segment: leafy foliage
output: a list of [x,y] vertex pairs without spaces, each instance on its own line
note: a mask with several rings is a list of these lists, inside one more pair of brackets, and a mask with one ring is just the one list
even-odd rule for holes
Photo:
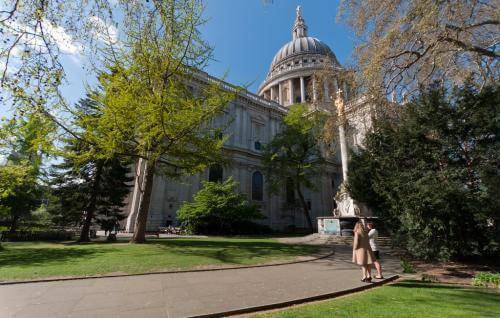
[[[92,199],[92,193],[96,192],[96,217],[99,224],[108,222],[104,220],[112,219],[114,224],[118,221],[124,218],[121,209],[124,205],[124,198],[129,192],[129,184],[132,178],[127,176],[130,170],[128,166],[117,159],[104,159],[75,164],[70,158],[65,158],[64,162],[56,167],[57,171],[54,171],[52,184],[53,188],[52,193],[54,201],[50,206],[50,211],[53,215],[55,223],[62,225],[81,225],[89,204]],[[99,175],[95,174],[98,168],[102,170]],[[97,184],[96,188],[93,187]]]
[[[124,200],[129,191],[129,184],[134,179],[128,176],[130,170],[128,162],[122,162],[116,157],[108,158],[100,156],[96,152],[95,147],[76,138],[67,138],[63,162],[53,166],[52,181],[52,200],[50,210],[54,217],[54,221],[60,225],[84,226],[82,230],[81,240],[88,240],[90,224],[95,221],[106,229],[112,228],[117,222],[125,217],[120,209],[124,206]],[[80,101],[77,107],[76,126],[80,126],[84,134],[96,136],[94,127],[87,124],[97,121],[101,115],[98,105],[92,99],[88,98]]]
[[40,205],[41,189],[37,182],[36,175],[34,175],[31,166],[24,164],[8,165],[0,167],[0,218],[5,219],[9,224],[11,232],[15,231],[20,220],[28,218],[34,209]]
[[499,172],[500,144],[498,138],[500,130],[499,119],[500,92],[498,87],[485,89],[481,94],[468,86],[449,94],[440,88],[426,91],[417,99],[401,108],[398,118],[381,115],[376,121],[374,132],[367,137],[366,149],[357,154],[353,153],[349,179],[349,188],[354,198],[367,203],[382,217],[398,242],[416,257],[427,259],[447,259],[459,257],[499,255],[499,221],[500,201]]
[[403,271],[403,273],[414,273],[416,272],[413,266],[409,261],[405,259],[401,259],[400,263]]
[[242,234],[246,231],[245,227],[254,227],[251,223],[252,220],[258,219],[263,217],[254,205],[249,205],[243,194],[236,192],[237,183],[230,177],[222,183],[216,182],[204,182],[203,187],[194,197],[194,202],[184,202],[178,212],[177,216],[178,220],[186,226],[189,231],[194,233],[217,234]]
[[492,287],[496,288],[500,288],[500,273],[482,272],[477,272],[472,280],[472,284],[476,286]]
[[135,3],[135,11],[127,17],[127,26],[125,30],[126,45],[108,55],[109,61],[99,78],[103,93],[96,97],[102,108],[102,115],[97,126],[98,133],[94,142],[106,156],[118,155],[145,161],[143,192],[131,242],[140,243],[145,242],[145,232],[153,183],[153,176],[157,173],[172,177],[201,172],[208,165],[222,158],[223,139],[213,138],[221,129],[209,125],[234,97],[236,90],[222,89],[220,83],[212,80],[201,71],[211,58],[212,48],[202,39],[198,29],[204,22],[202,15],[203,3],[199,0],[186,0],[178,1],[168,0],[149,3]]
[[309,224],[310,229],[312,230],[312,222],[309,213],[309,209],[302,192],[304,187],[314,190],[315,186],[313,182],[317,176],[324,162],[323,154],[321,152],[319,140],[321,136],[321,129],[324,117],[317,112],[309,113],[306,105],[299,104],[291,106],[288,113],[284,119],[284,124],[281,131],[264,147],[263,163],[266,168],[266,179],[268,188],[271,193],[278,193],[287,186],[292,186],[294,192],[298,194],[301,206]]
[[500,76],[498,64],[499,58],[498,44],[500,39],[500,23],[498,15],[498,3],[494,1],[469,1],[465,0],[445,1],[407,0],[396,1],[390,0],[341,0],[339,16],[351,26],[361,40],[356,49],[356,59],[360,72],[358,77],[365,89],[371,89],[373,93],[380,93],[384,97],[394,92],[398,99],[404,99],[404,95],[418,92],[419,85],[428,85],[437,80],[453,85],[462,85],[467,78],[471,79],[477,88],[496,83]]
[[1,155],[5,156],[6,162],[0,169],[0,217],[10,228],[10,232],[15,232],[20,222],[29,219],[35,209],[41,205],[44,189],[42,180],[43,174],[42,163],[44,158],[51,152],[53,139],[54,125],[42,116],[31,114],[24,116],[17,112],[12,119],[4,123],[0,129],[0,137]]

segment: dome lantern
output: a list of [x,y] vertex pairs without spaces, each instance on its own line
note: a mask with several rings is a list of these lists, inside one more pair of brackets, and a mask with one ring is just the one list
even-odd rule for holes
[[296,18],[292,31],[292,37],[294,41],[295,39],[303,37],[307,37],[307,25],[306,25],[301,13],[301,6],[297,6],[296,11]]

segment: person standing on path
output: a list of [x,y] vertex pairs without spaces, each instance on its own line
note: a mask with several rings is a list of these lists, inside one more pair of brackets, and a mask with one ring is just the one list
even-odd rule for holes
[[355,225],[354,230],[353,253],[353,262],[361,266],[362,268],[362,282],[371,282],[371,265],[374,261],[374,256],[369,243],[368,234],[363,225],[359,220]]
[[368,233],[369,241],[370,246],[373,252],[375,258],[374,263],[373,263],[377,271],[377,276],[374,277],[377,279],[383,279],[382,273],[382,269],[380,263],[380,255],[377,243],[378,237],[378,232],[375,228],[373,222],[368,222],[367,226],[369,231]]

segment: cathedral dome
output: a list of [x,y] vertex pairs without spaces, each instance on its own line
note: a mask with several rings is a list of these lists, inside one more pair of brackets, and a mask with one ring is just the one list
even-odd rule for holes
[[[257,94],[271,100],[287,104],[295,102],[295,100],[291,101],[291,97],[284,101],[282,93],[274,92],[276,86],[291,79],[298,79],[303,78],[302,87],[306,84],[313,74],[320,72],[326,68],[338,68],[340,66],[334,54],[328,45],[316,38],[308,36],[308,29],[302,16],[300,5],[296,11],[296,18],[292,30],[292,40],[281,47],[275,55],[270,66],[269,71],[264,81],[260,86]],[[305,99],[302,95],[306,95],[301,87],[301,100]],[[292,96],[298,95],[295,91],[291,91]],[[292,90],[293,83],[292,83],[288,90]]]
[[327,45],[316,38],[305,36],[307,37],[298,37],[287,43],[277,52],[272,61],[270,68],[270,73],[272,73],[282,64],[288,60],[300,55],[322,55],[327,58],[331,58],[336,59],[332,51]]

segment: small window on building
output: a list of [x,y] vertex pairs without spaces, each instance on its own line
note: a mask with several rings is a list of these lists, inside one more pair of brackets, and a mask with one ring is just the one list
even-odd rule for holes
[[312,59],[313,64],[315,61],[316,63],[316,59]]
[[254,146],[255,150],[261,150],[262,145],[261,145],[260,141],[255,141]]
[[208,181],[211,182],[222,182],[223,180],[223,168],[219,165],[218,164],[211,166],[209,169],[209,174]]
[[307,63],[308,61],[309,60],[305,59],[304,58],[303,63]]
[[295,61],[295,63],[297,66],[300,62],[301,61]]
[[309,199],[307,202],[308,210],[311,211],[312,207],[311,201]]
[[263,176],[261,172],[257,171],[252,174],[252,200],[261,201],[263,200]]

